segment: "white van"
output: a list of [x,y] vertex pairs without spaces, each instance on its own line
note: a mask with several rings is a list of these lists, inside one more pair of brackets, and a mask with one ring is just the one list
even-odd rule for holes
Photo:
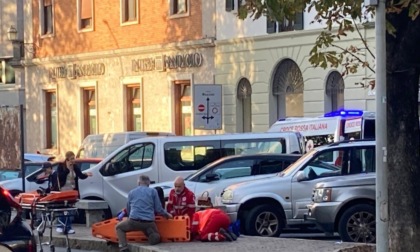
[[151,137],[134,140],[117,149],[96,166],[85,171],[92,172],[93,176],[79,182],[81,199],[103,199],[109,204],[111,213],[115,214],[126,205],[127,196],[129,191],[137,186],[138,175],[148,175],[153,182],[163,182],[171,180],[178,176],[185,177],[206,165],[222,157],[227,156],[248,153],[303,153],[304,144],[302,134],[295,132],[284,132],[280,133],[251,133],[195,136]]
[[174,136],[174,133],[162,132],[146,132],[128,131],[130,132],[125,132],[109,133],[89,135],[85,137],[81,144],[78,151],[77,150],[76,158],[104,158],[118,148],[129,142],[129,141],[146,137],[157,136]]
[[328,113],[321,117],[314,117],[310,118],[306,117],[281,119],[274,123],[267,132],[275,132],[294,131],[299,132],[304,136],[306,141],[312,140],[313,148],[328,143],[351,139],[375,139],[375,113],[358,110],[341,110]]

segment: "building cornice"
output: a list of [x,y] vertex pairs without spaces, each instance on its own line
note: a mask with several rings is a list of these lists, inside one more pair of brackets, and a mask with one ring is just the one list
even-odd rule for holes
[[23,62],[24,66],[40,65],[69,62],[72,61],[95,60],[114,57],[119,56],[128,56],[145,54],[158,53],[170,51],[190,50],[204,48],[208,48],[215,47],[214,38],[203,38],[203,39],[178,42],[163,44],[145,46],[139,47],[119,49],[110,50],[102,51],[59,56],[40,58],[27,59]]

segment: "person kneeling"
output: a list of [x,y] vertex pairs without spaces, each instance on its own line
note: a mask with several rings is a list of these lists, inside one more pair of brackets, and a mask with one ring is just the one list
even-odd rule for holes
[[[156,190],[152,188],[149,188],[150,180],[148,176],[140,175],[138,182],[138,187],[130,191],[128,195],[128,200],[126,210],[128,217],[116,225],[116,231],[119,242],[119,247],[121,252],[128,252],[129,250],[127,246],[126,233],[132,231],[142,231],[148,238],[149,245],[155,245],[162,241],[155,222],[155,212],[170,219],[173,218],[162,206]],[[121,220],[124,213],[120,213],[118,219]]]

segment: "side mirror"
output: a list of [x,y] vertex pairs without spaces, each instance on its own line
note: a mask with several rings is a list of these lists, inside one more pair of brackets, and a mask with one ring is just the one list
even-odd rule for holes
[[308,178],[304,172],[302,171],[298,171],[296,175],[297,182],[299,182],[308,180]]
[[215,173],[208,173],[210,174],[206,174],[206,180],[208,181],[212,181],[219,180],[219,175]]

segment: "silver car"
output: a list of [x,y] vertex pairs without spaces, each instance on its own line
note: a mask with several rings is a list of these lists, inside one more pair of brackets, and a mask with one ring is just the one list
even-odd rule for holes
[[375,141],[345,141],[315,148],[303,156],[284,171],[275,176],[267,178],[231,185],[224,190],[222,196],[222,202],[232,221],[240,220],[242,229],[246,234],[263,236],[278,237],[285,226],[297,226],[308,225],[304,220],[304,216],[308,211],[307,207],[312,201],[313,188],[317,183],[336,180],[346,176],[374,171]]
[[328,235],[338,232],[342,241],[351,242],[373,243],[376,239],[375,198],[375,186],[376,174],[373,172],[344,177],[338,180],[316,184],[312,197],[313,201],[308,207],[308,214],[306,219],[315,223]]

